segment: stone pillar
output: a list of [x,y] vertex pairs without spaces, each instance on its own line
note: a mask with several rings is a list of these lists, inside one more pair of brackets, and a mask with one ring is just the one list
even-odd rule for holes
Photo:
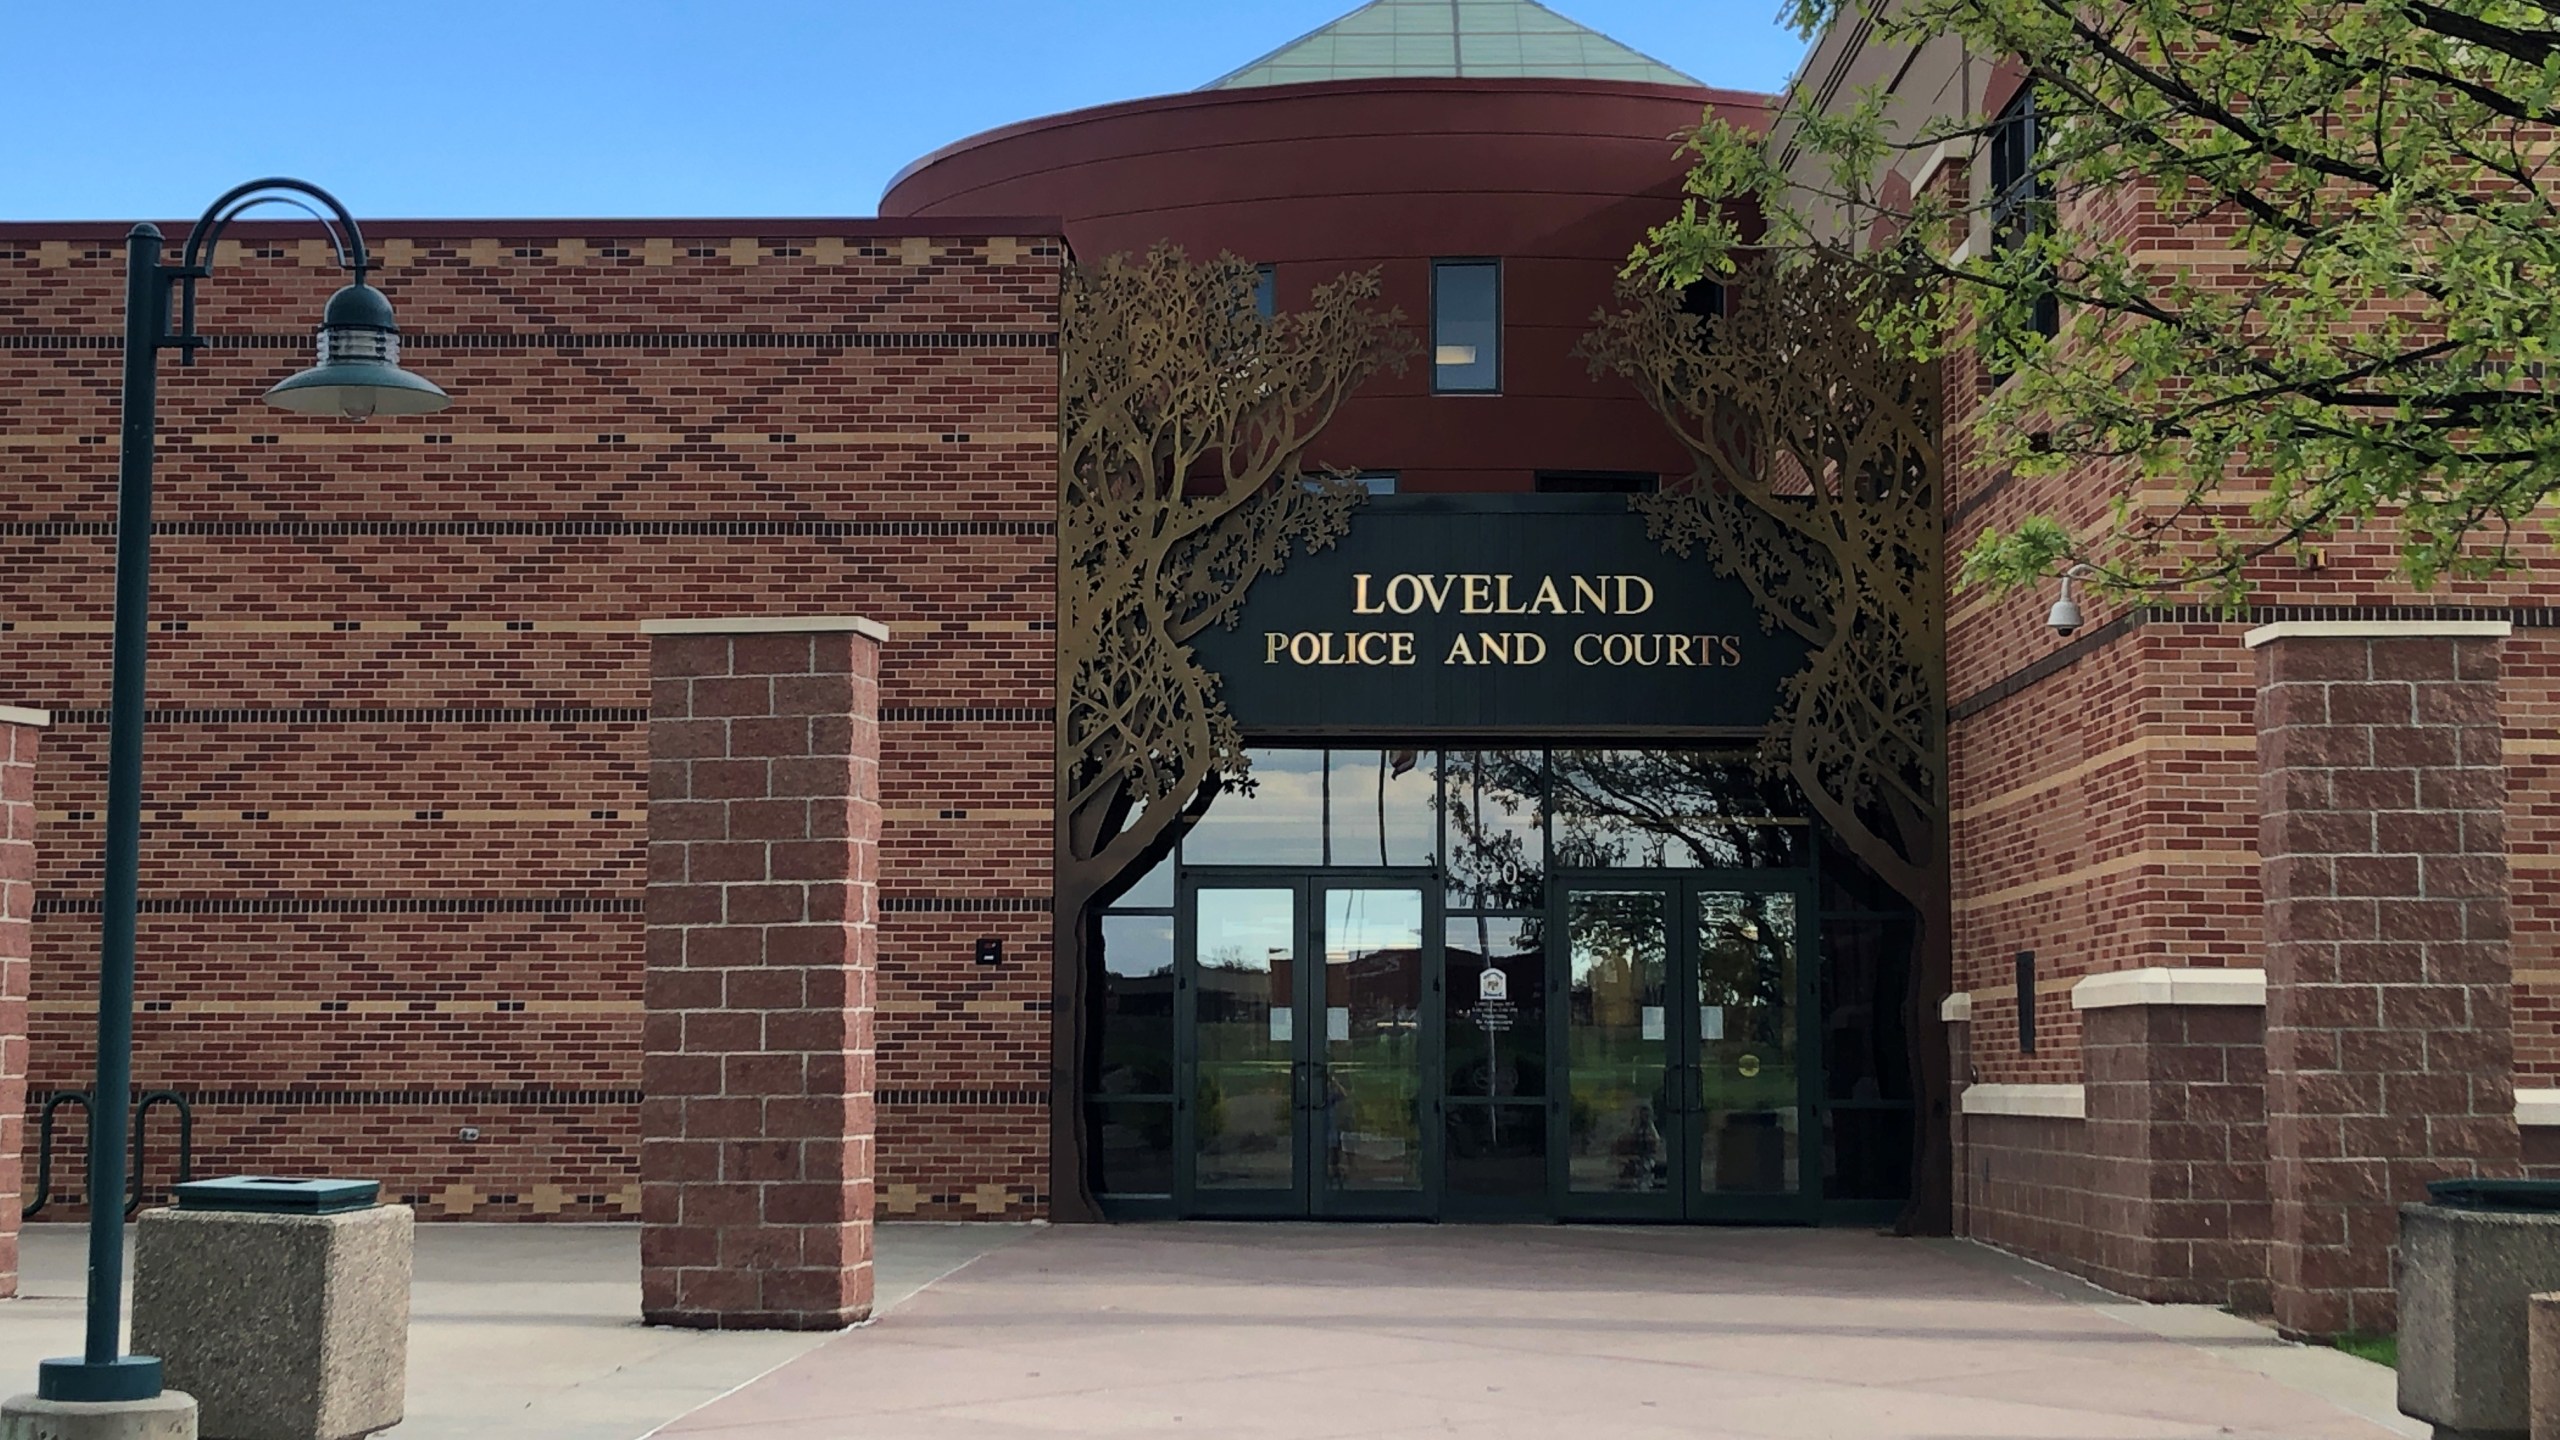
[[1970,1234],[1968,1209],[1970,1156],[1967,1144],[1967,1124],[1961,1097],[1973,1079],[1970,1014],[1971,993],[1958,991],[1941,999],[1940,1013],[1949,1051],[1949,1141],[1951,1152],[1951,1234],[1961,1237]]
[[2108,1287],[2147,1301],[2222,1305],[2261,1314],[2268,1304],[2264,972],[2256,969],[2188,969],[2157,967],[2093,975],[2075,985],[2071,1003],[2080,1012],[2097,1279]]
[[828,1329],[866,1319],[873,1301],[874,1031],[879,755],[876,716],[881,625],[856,618],[650,621],[652,649],[642,1192],[642,1305],[646,1322],[704,1328]]
[[45,711],[0,706],[0,1299],[17,1295],[19,1280],[19,1236],[26,1134],[26,1089],[29,1061],[28,1010],[33,908],[36,884],[36,813],[34,783],[39,736],[51,719]]
[[2515,1173],[2521,1161],[2514,1111],[2509,889],[2498,690],[2504,622],[2291,622],[2260,627],[2246,638],[2260,658],[2261,876],[2264,896],[2272,1303],[2279,1329],[2300,1338],[2396,1329],[2392,1266],[2400,1202],[2424,1201],[2426,1182],[2451,1176]]

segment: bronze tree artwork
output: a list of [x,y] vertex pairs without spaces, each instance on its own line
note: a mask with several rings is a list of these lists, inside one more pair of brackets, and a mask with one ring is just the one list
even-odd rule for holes
[[1210,626],[1232,623],[1250,587],[1301,549],[1319,549],[1341,538],[1364,492],[1353,482],[1311,466],[1307,450],[1354,388],[1382,368],[1401,370],[1419,346],[1394,310],[1377,308],[1377,272],[1350,273],[1314,289],[1304,310],[1265,316],[1256,305],[1257,268],[1230,255],[1195,265],[1177,248],[1159,247],[1140,258],[1123,255],[1069,268],[1062,281],[1060,359],[1058,719],[1053,1011],[1052,1214],[1061,1220],[1095,1219],[1084,1116],[1073,1100],[1093,1042],[1093,929],[1099,910],[1164,856],[1221,789],[1251,785],[1242,734],[1189,643]]
[[1693,456],[1692,474],[1636,501],[1654,539],[1683,558],[1696,553],[1749,588],[1766,626],[1799,636],[1812,651],[1806,668],[1786,681],[1760,753],[1764,764],[1790,781],[1836,840],[1917,911],[1919,936],[1906,1018],[1918,1105],[1908,1229],[1940,1233],[1950,1227],[1946,1050],[1920,1038],[1937,1034],[1936,1003],[1952,976],[1941,490],[1937,373],[1865,322],[1897,279],[1873,265],[1817,252],[1785,263],[1747,266],[1730,283],[1722,314],[1689,314],[1676,292],[1632,283],[1583,346],[1595,373],[1613,373],[1632,383]]

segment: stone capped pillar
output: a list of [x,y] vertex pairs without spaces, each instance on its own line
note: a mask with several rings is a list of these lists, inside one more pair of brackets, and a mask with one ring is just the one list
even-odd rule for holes
[[36,814],[34,784],[39,736],[51,719],[45,711],[0,706],[0,1299],[18,1294],[22,1163],[26,1134],[26,1088],[29,1062],[28,1009],[32,919],[36,877]]
[[2521,1160],[2514,1110],[2509,877],[2503,814],[2506,795],[2498,700],[2503,622],[2290,622],[2260,627],[2246,638],[2260,659],[2261,872],[2264,902],[2271,1297],[2279,1329],[2301,1338],[2396,1329],[2392,1263],[2399,1203],[2424,1200],[2426,1182],[2451,1176],[2516,1173]]
[[704,1328],[828,1329],[866,1319],[873,1301],[875,960],[879,816],[877,682],[884,627],[857,617],[647,621],[652,669],[642,1157],[642,1305],[646,1322]]
[[2225,1305],[2262,1314],[2268,1303],[2264,977],[2262,970],[2154,967],[2098,974],[2077,982],[2071,1000],[2081,1017],[2088,1148],[2095,1205],[2096,1277],[2108,1287],[2147,1301]]
[[1956,991],[1940,1001],[1940,1015],[1949,1051],[1949,1141],[1951,1153],[1951,1235],[1969,1236],[1969,1175],[1971,1160],[1967,1144],[1967,1125],[1961,1097],[1973,1078],[1971,1043],[1971,994]]

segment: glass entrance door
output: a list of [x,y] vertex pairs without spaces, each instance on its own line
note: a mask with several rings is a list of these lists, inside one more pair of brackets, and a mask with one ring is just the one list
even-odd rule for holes
[[1422,878],[1212,876],[1184,884],[1179,934],[1178,1159],[1176,1202],[1186,1214],[1402,1216],[1428,1214],[1439,1170],[1436,988],[1441,970],[1433,890]]
[[1558,885],[1556,985],[1564,1000],[1550,1026],[1562,1078],[1550,1106],[1550,1182],[1561,1215],[1590,1218],[1781,1220],[1810,1218],[1814,1197],[1803,1182],[1802,1145],[1810,1098],[1800,1057],[1807,1052],[1803,904],[1800,888],[1774,876],[1708,874],[1696,876],[1565,880]]

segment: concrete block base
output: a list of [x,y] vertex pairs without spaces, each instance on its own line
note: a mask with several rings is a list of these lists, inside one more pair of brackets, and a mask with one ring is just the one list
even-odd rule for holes
[[2473,1211],[2426,1205],[2403,1207],[2398,1265],[2399,1337],[2398,1400],[2403,1413],[2436,1426],[2437,1440],[2525,1440],[2534,1432],[2528,1382],[2532,1294],[2560,1289],[2560,1213]]
[[396,1425],[404,1414],[413,1217],[404,1205],[324,1215],[292,1215],[174,1209],[144,1211],[135,1232],[133,1346],[162,1360],[167,1382],[197,1396],[205,1440],[350,1440]]
[[2560,1292],[2544,1292],[2530,1296],[2528,1345],[2529,1351],[2528,1372],[2531,1440],[2560,1440]]
[[47,1400],[34,1395],[19,1395],[0,1404],[0,1440],[198,1440],[198,1405],[192,1396],[176,1391],[166,1391],[150,1400],[94,1403]]

